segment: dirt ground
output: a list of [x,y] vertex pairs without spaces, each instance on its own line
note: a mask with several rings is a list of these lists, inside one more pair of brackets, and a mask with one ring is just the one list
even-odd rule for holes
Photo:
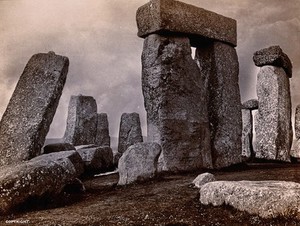
[[[86,193],[65,193],[55,200],[39,201],[30,201],[14,214],[0,218],[0,225],[87,225],[91,226],[110,225],[164,225],[168,226],[175,225],[181,226],[190,225],[212,225],[216,226],[227,225],[300,225],[300,221],[291,218],[287,219],[283,218],[279,218],[268,220],[263,219],[257,216],[238,211],[228,206],[215,207],[201,205],[199,201],[199,191],[190,185],[193,180],[201,171],[188,174],[172,175],[168,174],[162,175],[154,180],[143,183],[122,187],[116,186],[118,179],[118,174],[87,179],[83,180],[86,188]],[[210,171],[216,176],[217,180],[282,180],[300,182],[300,164],[257,163],[244,166],[237,167],[221,171]]]

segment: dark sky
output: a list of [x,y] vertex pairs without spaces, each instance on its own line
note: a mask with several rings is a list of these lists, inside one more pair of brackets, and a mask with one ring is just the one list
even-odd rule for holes
[[[49,133],[48,137],[62,137],[65,130],[68,103],[71,95],[91,95],[97,100],[98,112],[105,112],[109,114],[110,130],[111,136],[117,136],[120,117],[123,112],[139,112],[145,133],[145,114],[141,86],[141,56],[143,40],[136,36],[137,31],[135,19],[136,9],[147,2],[147,0],[29,0],[0,0],[0,116],[4,112],[18,79],[30,57],[35,53],[53,50],[58,54],[68,56],[70,60],[70,66],[67,80],[60,103]],[[237,49],[240,63],[240,85],[242,102],[255,97],[256,75],[258,71],[252,60],[252,56],[255,51],[271,45],[280,45],[293,62],[294,72],[291,81],[293,110],[300,101],[300,0],[185,0],[183,1],[218,13],[238,20],[238,45]]]

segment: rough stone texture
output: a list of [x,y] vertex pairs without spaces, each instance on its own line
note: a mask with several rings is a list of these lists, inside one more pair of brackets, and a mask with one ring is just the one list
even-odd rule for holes
[[83,149],[77,150],[77,151],[80,155],[85,165],[85,173],[90,174],[104,172],[106,172],[113,169],[113,153],[111,148],[107,146],[105,147],[99,147]]
[[242,109],[257,110],[259,106],[258,100],[256,99],[253,99],[246,101],[242,103]]
[[300,138],[300,105],[297,105],[295,115],[295,136],[298,141]]
[[95,144],[99,146],[110,146],[109,126],[108,118],[106,113],[99,113],[101,114],[97,114],[97,132],[95,140]]
[[54,144],[49,144],[43,147],[43,154],[49,154],[49,153],[65,151],[72,150],[76,150],[74,146],[72,144],[66,143],[52,143]]
[[198,169],[204,167],[211,167],[210,137],[205,92],[205,88],[201,78],[199,69],[191,56],[191,49],[189,39],[184,37],[170,37],[153,34],[149,36],[145,39],[142,57],[142,86],[144,98],[144,102],[147,113],[147,138],[149,142],[156,142],[162,146],[162,153],[159,159],[159,170],[168,171],[188,171]]
[[206,95],[208,102],[208,112],[210,125],[211,141],[211,148],[214,168],[220,168],[229,166],[233,164],[240,163],[242,160],[241,156],[242,142],[242,122],[241,103],[239,85],[239,65],[236,51],[233,47],[220,42],[214,42],[197,48],[195,59],[200,69],[202,78],[204,79],[205,86],[207,91]]
[[64,137],[65,142],[73,144],[74,146],[81,145],[90,144],[94,144],[96,136],[97,130],[97,107],[96,100],[90,96],[86,96],[80,95],[78,96],[71,96],[68,110],[67,125]]
[[89,144],[87,145],[81,145],[75,146],[75,149],[78,150],[90,148],[100,147],[98,145],[94,144]]
[[122,154],[126,151],[128,147],[136,143],[143,142],[142,132],[140,122],[139,114],[137,113],[123,113],[121,117],[119,133],[118,152]]
[[252,129],[253,131],[253,125],[252,120],[253,122],[251,110],[246,109],[242,109],[242,120],[243,124],[242,139],[242,157],[246,160],[250,159],[254,154],[252,142],[253,142],[253,134]]
[[282,50],[279,46],[270,46],[272,47],[265,48],[258,51],[254,53],[253,60],[256,66],[260,66],[259,67],[267,65],[271,65],[279,67],[282,67],[285,71],[288,77],[291,78],[292,76],[292,64],[289,58]]
[[245,211],[251,214],[256,214],[264,218],[287,217],[296,216],[299,220],[300,216],[300,194],[299,196],[300,188],[300,183],[281,181],[218,181],[205,184],[200,190],[200,202],[205,205],[211,204],[215,206],[225,205],[229,205],[241,211]]
[[228,18],[210,11],[187,4],[179,1],[169,0],[151,0],[150,2],[140,7],[137,11],[136,17],[138,29],[138,36],[144,38],[153,33],[164,35],[173,35],[176,33],[183,33],[192,40],[192,45],[196,45],[204,39],[207,38],[226,42],[236,47],[237,40],[236,37],[236,22],[234,19]]
[[209,182],[212,182],[216,180],[213,174],[209,173],[204,173],[199,175],[193,180],[192,184],[193,183],[195,187],[200,189],[203,185]]
[[8,166],[2,166],[0,169],[0,214],[5,214],[21,204],[30,198],[41,198],[44,196],[50,197],[59,194],[66,184],[73,182],[75,178],[79,176],[83,171],[83,163],[81,158],[76,151],[67,151],[65,152],[58,152],[39,156],[28,161],[17,164],[13,164]]
[[40,154],[42,146],[44,145],[45,139],[57,108],[62,91],[65,83],[68,70],[69,62],[68,58],[57,55],[53,52],[46,53],[41,53],[33,55],[27,64],[19,80],[0,123],[0,166],[7,165],[30,159]]
[[258,73],[257,86],[257,92],[259,104],[258,115],[256,125],[256,157],[265,159],[274,160],[290,161],[290,150],[291,148],[293,135],[291,121],[291,100],[289,79],[284,70],[281,68],[273,66],[263,66]]
[[129,147],[119,160],[119,180],[118,185],[124,185],[132,183],[136,181],[143,181],[152,178],[156,175],[157,171],[157,165],[159,156],[161,152],[161,148],[159,144],[155,143],[138,143]]

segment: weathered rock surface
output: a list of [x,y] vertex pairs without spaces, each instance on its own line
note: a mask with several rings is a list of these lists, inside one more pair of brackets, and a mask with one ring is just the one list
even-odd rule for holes
[[41,53],[33,55],[27,64],[19,80],[0,123],[0,166],[21,162],[32,158],[40,154],[42,146],[44,145],[45,139],[57,108],[62,91],[65,83],[68,70],[69,62],[68,58],[57,55],[53,52],[46,53]]
[[94,144],[97,132],[97,107],[96,100],[90,96],[86,96],[80,95],[78,96],[71,96],[69,104],[67,121],[67,125],[64,137],[65,142],[73,144],[74,146],[81,145],[90,144]]
[[193,180],[192,185],[193,183],[195,187],[200,189],[203,185],[209,182],[212,182],[216,180],[213,174],[209,173],[204,173],[199,175]]
[[99,146],[110,146],[109,126],[108,118],[106,113],[99,113],[101,114],[97,114],[97,131],[95,140],[95,144]]
[[259,67],[267,65],[271,65],[279,67],[282,67],[285,71],[288,77],[291,78],[292,76],[292,64],[288,56],[284,53],[280,47],[281,46],[270,46],[272,47],[265,48],[258,51],[254,53],[253,60],[256,66],[260,66]]
[[65,151],[72,150],[76,150],[74,146],[72,144],[66,143],[52,143],[54,144],[49,144],[43,147],[43,154],[49,154],[49,153]]
[[254,154],[252,142],[253,142],[253,134],[252,129],[253,131],[252,115],[251,110],[247,109],[242,109],[242,120],[243,124],[242,139],[242,157],[246,160],[250,159]]
[[300,138],[300,105],[297,105],[295,115],[295,136],[298,141]]
[[[162,149],[162,153],[159,159],[160,170],[169,171],[186,171],[198,169],[204,167],[211,167],[212,165],[210,146],[210,137],[205,88],[197,65],[191,56],[191,46],[188,38],[182,37],[166,37],[154,34],[149,36],[145,39],[142,57],[142,86],[144,98],[144,102],[147,113],[147,138],[149,142],[155,142],[161,145]],[[238,114],[234,116],[236,118]]]
[[143,142],[142,132],[140,122],[139,114],[137,113],[123,113],[121,117],[119,132],[118,152],[120,153],[124,153],[127,149],[130,146],[136,143]]
[[138,36],[144,38],[153,33],[164,35],[173,35],[176,33],[182,33],[189,37],[192,41],[192,43],[199,43],[199,39],[208,38],[226,42],[234,46],[237,44],[236,33],[236,21],[234,20],[204,9],[178,1],[170,0],[151,0],[150,2],[140,7],[137,11],[136,19],[138,28]]
[[257,110],[259,106],[258,100],[256,99],[253,99],[246,101],[242,103],[242,109]]
[[281,68],[273,66],[263,66],[258,73],[257,86],[257,92],[259,104],[258,114],[256,126],[256,157],[265,159],[274,160],[290,161],[290,150],[291,148],[293,135],[291,121],[291,100],[289,79],[284,70]]
[[242,161],[241,155],[242,143],[242,122],[241,103],[239,85],[239,65],[236,51],[233,47],[220,42],[214,42],[197,48],[195,59],[200,69],[203,80],[207,91],[206,95],[208,102],[208,113],[210,125],[211,148],[213,159],[213,168],[219,168],[225,167],[239,163]]
[[80,155],[85,165],[85,173],[90,174],[104,172],[108,171],[113,169],[113,153],[111,148],[107,146],[103,147],[97,147],[93,148],[81,149],[77,150],[77,151]]
[[287,217],[296,216],[299,220],[300,216],[300,183],[281,181],[218,181],[205,184],[200,190],[200,202],[205,205],[211,204],[215,206],[229,205],[241,211],[245,211],[251,214],[256,214],[264,218]]
[[66,151],[64,152],[58,152],[39,156],[28,161],[17,164],[13,164],[8,166],[2,166],[0,169],[0,213],[4,215],[30,198],[41,198],[46,195],[48,197],[54,196],[60,193],[66,184],[74,182],[75,178],[82,174],[83,170],[83,163],[79,154],[75,151]]
[[129,147],[123,154],[119,161],[119,166],[118,164],[119,172],[119,180],[118,185],[124,185],[132,183],[136,181],[143,181],[152,178],[156,176],[158,159],[161,152],[161,148],[159,144],[155,143],[138,143]]

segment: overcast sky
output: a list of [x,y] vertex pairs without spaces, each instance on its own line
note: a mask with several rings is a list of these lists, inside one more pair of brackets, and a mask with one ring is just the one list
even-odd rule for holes
[[[136,112],[140,113],[144,133],[146,131],[145,120],[145,113],[141,88],[141,57],[143,40],[136,36],[137,31],[135,19],[136,9],[147,2],[147,0],[0,0],[0,117],[3,114],[16,84],[27,62],[34,53],[54,51],[58,54],[69,57],[70,63],[67,81],[53,122],[48,137],[62,137],[65,131],[68,103],[71,95],[91,95],[97,100],[98,112],[104,112],[108,113],[110,125],[110,134],[117,137],[120,117],[123,112]],[[257,50],[273,45],[280,45],[293,62],[293,76],[291,82],[293,110],[300,101],[300,0],[184,0],[183,1],[215,12],[236,19],[238,23],[238,45],[237,49],[240,63],[240,85],[242,101],[256,97],[256,77],[258,70],[252,60],[253,53]]]

